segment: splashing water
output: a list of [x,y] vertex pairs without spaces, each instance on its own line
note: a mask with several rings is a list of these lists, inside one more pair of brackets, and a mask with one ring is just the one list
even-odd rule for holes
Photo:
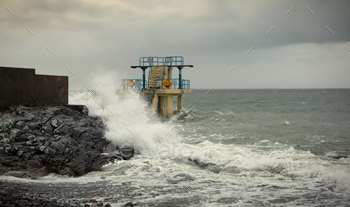
[[151,112],[148,108],[147,104],[138,93],[132,93],[124,95],[117,93],[121,88],[121,81],[115,72],[106,72],[104,75],[96,77],[89,88],[92,92],[88,90],[77,92],[71,92],[69,104],[83,104],[88,107],[91,116],[97,116],[102,118],[105,124],[107,130],[106,131],[105,137],[113,142],[118,146],[125,145],[131,146],[142,153],[146,150],[150,150],[154,151],[161,144],[173,142],[175,140],[179,141],[179,137],[177,136],[176,129],[172,129],[170,134],[168,131],[174,127],[167,123],[162,123],[155,113]]

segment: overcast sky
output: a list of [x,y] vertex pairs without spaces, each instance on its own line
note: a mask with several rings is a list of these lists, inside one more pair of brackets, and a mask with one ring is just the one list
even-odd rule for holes
[[[37,74],[65,75],[69,77],[70,89],[83,89],[91,82],[91,78],[110,70],[116,71],[119,78],[141,78],[141,70],[131,70],[130,65],[138,65],[138,58],[144,56],[184,56],[186,64],[193,64],[195,68],[185,68],[182,75],[186,79],[190,79],[192,88],[260,88],[350,88],[350,0],[289,1],[273,0],[242,1],[224,0],[62,0],[0,0],[0,66],[35,68]],[[179,71],[175,70],[173,76],[177,76]],[[67,66],[73,71],[74,75],[65,67]],[[226,74],[234,65],[234,68]]]

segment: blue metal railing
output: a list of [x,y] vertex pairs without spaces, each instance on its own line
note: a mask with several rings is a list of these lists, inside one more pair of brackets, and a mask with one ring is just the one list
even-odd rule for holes
[[[179,78],[174,78],[170,79],[157,79],[156,82],[157,82],[156,87],[158,87],[163,84],[165,80],[169,80],[171,83],[171,84],[168,89],[179,89]],[[190,80],[188,79],[182,79],[182,89],[190,89]]]
[[139,66],[146,66],[150,67],[149,69],[148,80],[150,80],[151,75],[153,66],[163,66],[163,73],[161,78],[163,79],[166,66],[173,66],[184,65],[184,58],[181,56],[177,56],[159,57],[154,56],[152,57],[140,57],[139,62]]
[[[148,98],[148,103],[151,104],[155,91],[156,88],[164,88],[163,84],[165,80],[169,80],[171,83],[171,85],[167,88],[170,89],[178,89],[179,84],[179,79],[177,78],[174,78],[170,79],[156,79],[151,89],[151,92],[149,97]],[[142,79],[126,79],[122,79],[122,83],[123,89],[132,89],[136,91],[134,92],[139,92],[142,88]],[[182,89],[190,89],[190,80],[188,79],[182,79]],[[131,80],[136,84],[133,86],[128,86],[127,83]]]
[[182,79],[182,89],[190,89],[190,80],[188,79]]
[[[136,90],[136,92],[140,91],[142,88],[142,79],[122,79],[122,85],[123,89],[132,89]],[[132,87],[127,85],[127,83],[131,80],[136,84],[133,86]],[[146,83],[147,85],[147,81],[146,79]]]
[[[151,92],[149,97],[148,98],[148,104],[150,105],[154,95],[155,91],[155,90],[157,87],[162,88],[162,84],[163,84],[165,80],[169,80],[171,83],[171,85],[166,89],[178,89],[178,85],[179,79],[177,78],[174,78],[170,79],[156,79],[156,80],[153,85],[151,89]],[[190,80],[188,79],[182,79],[182,89],[190,89]]]
[[152,90],[148,99],[148,105],[151,105],[151,102],[153,98],[155,90],[157,85],[157,81],[155,82],[154,83],[152,87]]
[[142,66],[171,66],[184,65],[184,58],[181,56],[173,56],[163,57],[159,57],[153,56],[155,57],[140,57],[139,61],[139,65]]

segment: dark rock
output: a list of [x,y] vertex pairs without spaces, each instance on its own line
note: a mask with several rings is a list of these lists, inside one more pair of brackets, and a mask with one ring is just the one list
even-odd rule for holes
[[349,158],[349,156],[328,156],[331,158],[336,159]]
[[39,206],[43,206],[60,207],[65,206],[69,207],[76,206],[80,206],[80,204],[79,203],[74,205],[70,204],[69,201],[62,200],[59,202],[56,201],[56,199],[48,200],[45,199],[46,196],[42,196],[42,194],[35,194],[35,192],[33,197],[33,193],[27,194],[28,190],[22,187],[15,183],[5,182],[0,182],[0,206]]
[[67,107],[68,107],[79,112],[83,115],[87,115],[86,116],[90,113],[89,112],[88,108],[84,105],[67,105]]
[[9,171],[7,168],[1,165],[0,166],[0,174],[4,174]]
[[35,129],[34,131],[33,129],[32,135],[41,136],[45,135],[37,129]]
[[134,149],[130,147],[125,147],[120,149],[120,154],[123,158],[124,160],[128,160],[132,158],[134,155]]
[[5,110],[1,110],[0,125],[0,175],[15,170],[23,172],[19,173],[14,176],[31,177],[46,175],[50,173],[56,173],[71,176],[80,176],[92,171],[100,170],[103,165],[109,162],[122,159],[126,160],[132,158],[134,154],[134,150],[130,147],[119,149],[120,154],[116,153],[110,155],[102,150],[111,143],[104,138],[104,126],[102,118],[88,116],[88,109],[84,106],[75,106],[29,107],[9,107]]
[[18,129],[11,129],[9,133],[9,138],[10,142],[16,141],[17,137],[21,136],[24,132],[22,130]]
[[20,178],[24,178],[25,174],[25,173],[18,171],[11,171],[6,174],[8,175]]
[[26,125],[26,127],[27,125],[29,129],[32,130],[39,129],[40,127],[38,123],[36,122],[31,122]]
[[22,121],[18,121],[15,126],[15,128],[19,129],[23,129],[24,125],[24,122]]
[[134,207],[133,203],[129,202],[125,204],[125,207]]
[[43,167],[44,167],[42,163],[38,160],[28,160],[26,163],[26,168],[29,169],[39,169]]
[[41,124],[45,124],[50,120],[50,116],[48,115],[43,116],[45,117],[41,117]]
[[46,124],[43,128],[42,132],[45,133],[50,134],[48,135],[53,136],[53,133],[51,125],[48,123],[46,123]]

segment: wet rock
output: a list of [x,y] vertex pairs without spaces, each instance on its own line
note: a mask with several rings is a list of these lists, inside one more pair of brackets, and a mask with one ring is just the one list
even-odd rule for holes
[[23,155],[23,151],[18,151],[16,155],[19,157],[21,157]]
[[47,124],[43,127],[42,132],[45,133],[46,133],[50,135],[51,136],[53,136],[53,133],[52,128],[50,124]]
[[9,171],[8,168],[1,165],[0,166],[0,174],[4,174]]
[[340,156],[328,156],[331,158],[336,159],[340,159],[345,158],[345,159],[350,157],[346,155],[344,156],[338,155]]
[[133,203],[129,202],[124,205],[126,207],[134,207]]
[[88,108],[84,105],[68,105],[66,106],[81,113],[86,116],[90,113],[89,112]]
[[19,121],[15,124],[15,128],[19,129],[23,129],[23,128],[25,125],[23,121]]
[[62,122],[60,119],[56,118],[52,118],[50,122],[50,125],[54,128],[56,128],[63,123]]
[[31,130],[39,129],[40,127],[38,123],[36,122],[29,122],[27,125],[27,127]]
[[50,117],[51,116],[47,115],[41,118],[41,122],[42,124],[46,124],[50,119]]
[[22,130],[18,129],[12,129],[9,134],[9,140],[11,141],[15,141],[16,137],[20,135],[20,131]]
[[80,176],[92,171],[101,169],[102,165],[109,163],[107,162],[123,159],[129,159],[133,157],[134,151],[132,148],[123,148],[111,155],[102,150],[111,143],[104,138],[104,127],[103,120],[98,117],[92,117],[87,115],[88,109],[84,106],[75,107],[75,109],[65,106],[43,107],[10,107],[1,111],[0,124],[0,175],[13,170],[21,171],[23,174],[18,173],[17,176],[27,176],[32,177],[46,175],[50,173],[56,173],[71,176]]
[[43,152],[48,155],[54,156],[56,154],[57,150],[53,149],[50,147],[44,147]]
[[132,158],[134,154],[134,149],[130,147],[124,147],[119,150],[120,152],[121,157],[125,160],[128,160]]
[[46,196],[42,196],[42,194],[36,195],[32,193],[25,193],[28,191],[22,187],[18,186],[18,184],[12,183],[0,182],[0,206],[41,206],[60,207],[65,206],[69,207],[74,206],[82,206],[78,203],[73,205],[68,202],[67,203],[64,199],[59,202],[58,203],[55,199],[49,200],[48,200]]

